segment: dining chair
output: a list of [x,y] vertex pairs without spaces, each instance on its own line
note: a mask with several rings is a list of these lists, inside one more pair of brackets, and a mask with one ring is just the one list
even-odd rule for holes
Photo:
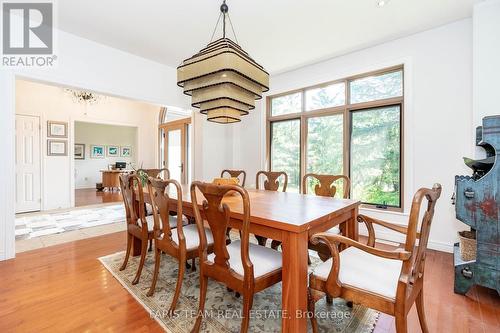
[[[265,176],[263,185],[265,190],[272,191],[278,191],[280,184],[279,179],[283,176],[283,181],[282,192],[286,192],[286,190],[288,183],[288,176],[286,172],[280,171],[275,172],[269,171],[258,171],[256,175],[256,189],[260,189],[260,181],[261,175]],[[267,238],[262,236],[255,235],[259,245],[265,246],[267,242]]]
[[243,188],[245,186],[246,178],[246,172],[243,170],[232,170],[226,169],[221,172],[221,178],[225,178],[224,177],[226,173],[231,177],[237,178],[240,180],[240,184]]
[[[335,197],[338,191],[335,182],[341,179],[342,183],[342,198],[346,199],[349,198],[350,186],[350,178],[344,175],[329,175],[311,173],[304,175],[302,182],[302,190],[303,194],[308,194],[309,182],[312,181],[313,185],[314,194],[318,196],[329,197]],[[309,242],[309,249],[316,251],[322,261],[326,261],[331,257],[329,248],[322,243],[316,244]],[[336,234],[345,234],[345,223],[339,226],[335,226],[326,232]]]
[[288,183],[288,176],[286,172],[280,171],[276,172],[268,171],[258,171],[256,175],[256,189],[260,189],[260,176],[263,175],[266,177],[263,184],[265,190],[274,191],[278,191],[280,185],[279,178],[283,175],[283,181],[282,192],[286,192],[286,190]]
[[148,169],[141,169],[143,168],[137,170],[137,172],[138,174],[142,172],[146,174],[147,174],[148,177],[159,178],[166,180],[166,179],[170,179],[170,173],[168,169],[167,168],[155,169],[156,168]]
[[[417,191],[413,198],[409,219],[407,227],[383,221],[363,215],[358,215],[358,221],[365,224],[368,230],[368,240],[366,245],[343,236],[329,233],[321,233],[313,235],[310,240],[314,243],[321,242],[330,248],[332,258],[316,267],[309,277],[309,287],[308,302],[313,330],[316,333],[318,329],[314,314],[315,302],[326,293],[332,297],[340,297],[376,310],[395,316],[397,333],[407,333],[407,314],[415,301],[421,329],[424,333],[428,332],[424,309],[424,271],[428,239],[436,203],[441,194],[441,184],[435,184],[432,189],[422,188]],[[375,247],[375,237],[374,224],[381,226],[402,234],[406,236],[404,249],[384,250]],[[421,224],[419,229],[420,208],[425,197],[427,201],[426,209],[421,219]],[[340,252],[337,243],[345,244],[348,248]]]
[[[173,313],[177,304],[182,286],[187,261],[198,257],[200,241],[196,224],[191,224],[185,225],[182,216],[182,189],[179,183],[175,180],[165,180],[149,177],[148,182],[148,191],[150,194],[153,207],[154,227],[154,240],[155,262],[153,277],[147,296],[153,296],[158,278],[162,252],[178,260],[178,274],[176,287],[170,308],[169,309],[169,314]],[[207,253],[211,253],[213,246],[213,237],[210,229],[205,227],[204,229],[207,246]],[[172,203],[175,203],[177,208],[177,215],[175,219],[176,224],[174,230],[171,226],[172,216],[169,215],[169,208]],[[169,197],[169,187],[175,188],[176,199]]]
[[140,240],[141,247],[140,262],[134,279],[131,284],[138,284],[144,264],[147,251],[148,242],[152,241],[153,237],[153,231],[154,221],[153,216],[146,216],[145,210],[143,189],[141,181],[136,173],[124,173],[119,176],[121,191],[126,213],[127,231],[127,245],[125,258],[120,270],[124,270],[127,265],[132,247],[135,239]]
[[[198,204],[193,205],[193,210],[200,237],[200,292],[198,316],[192,332],[199,332],[205,305],[207,290],[208,278],[216,280],[243,295],[243,306],[241,332],[248,332],[250,311],[252,307],[254,294],[280,282],[282,278],[282,260],[281,253],[272,249],[250,243],[249,236],[250,203],[248,193],[243,187],[234,185],[218,185],[194,181],[191,186],[191,196],[193,204],[199,202],[197,190],[203,195],[204,199],[200,208]],[[242,209],[241,240],[234,241],[229,244],[226,243],[226,232],[230,219],[231,212],[229,206],[222,199],[230,192],[241,197]],[[213,254],[208,255],[208,245],[207,238],[204,232],[203,214],[212,232],[214,240]]]

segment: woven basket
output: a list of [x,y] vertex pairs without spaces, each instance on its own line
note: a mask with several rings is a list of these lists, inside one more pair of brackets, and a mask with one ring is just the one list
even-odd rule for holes
[[461,259],[464,261],[472,261],[476,259],[477,247],[477,243],[476,236],[474,231],[462,231],[458,232],[460,253]]

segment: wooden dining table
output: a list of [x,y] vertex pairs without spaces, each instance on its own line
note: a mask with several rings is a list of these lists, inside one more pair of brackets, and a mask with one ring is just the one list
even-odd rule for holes
[[[326,231],[334,226],[346,222],[343,232],[351,239],[358,240],[358,224],[356,219],[360,202],[356,200],[331,198],[287,192],[280,192],[261,190],[247,189],[250,201],[250,233],[282,242],[282,332],[307,332],[308,251],[308,243],[310,236],[316,233]],[[241,229],[242,223],[242,197],[229,195],[224,198],[223,203],[227,204],[231,211],[230,228]],[[182,185],[183,216],[194,217],[189,185]],[[169,190],[170,198],[177,199],[175,188],[171,186]],[[176,211],[177,207],[176,199],[171,201],[170,211]],[[144,196],[145,202],[151,202],[149,194],[145,187]],[[134,246],[135,254],[140,254],[140,246]],[[203,196],[198,194],[198,205],[202,204]]]

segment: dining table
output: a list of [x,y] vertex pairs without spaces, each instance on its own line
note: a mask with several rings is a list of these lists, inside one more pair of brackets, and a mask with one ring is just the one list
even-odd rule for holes
[[[358,200],[344,199],[287,192],[247,189],[250,202],[250,233],[282,242],[282,332],[306,332],[308,316],[307,312],[308,296],[308,245],[309,239],[313,234],[326,231],[335,226],[345,223],[342,232],[351,239],[358,240],[358,227],[357,216],[360,203]],[[228,205],[231,212],[229,228],[241,229],[243,216],[242,198],[238,195],[227,195],[222,202]],[[180,186],[182,191],[182,214],[190,218],[194,217],[189,185],[185,184]],[[177,210],[177,195],[174,186],[169,186],[169,197],[173,199],[169,208],[172,212]],[[152,202],[146,186],[144,192],[144,200],[147,204]],[[140,242],[134,242],[134,255],[140,255]],[[203,195],[197,191],[198,205],[202,205]]]

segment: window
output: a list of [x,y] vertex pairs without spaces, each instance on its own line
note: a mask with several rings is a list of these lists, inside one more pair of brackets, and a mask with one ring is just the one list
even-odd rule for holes
[[[269,166],[272,171],[286,171],[289,177],[289,189],[293,191],[302,191],[301,177],[306,173],[331,174],[346,174],[351,180],[351,198],[358,199],[368,206],[384,209],[402,210],[402,129],[404,92],[403,87],[403,66],[396,67],[348,78],[319,86],[305,88],[291,93],[269,98],[268,122],[269,126],[270,159]],[[309,181],[307,192],[312,192],[314,185],[314,181]],[[342,195],[342,184],[338,182],[337,191]]]
[[288,177],[287,191],[295,192],[299,192],[300,176],[300,120],[297,119],[274,122],[271,125],[271,135],[272,139],[271,150],[271,171],[283,171],[287,173]]

